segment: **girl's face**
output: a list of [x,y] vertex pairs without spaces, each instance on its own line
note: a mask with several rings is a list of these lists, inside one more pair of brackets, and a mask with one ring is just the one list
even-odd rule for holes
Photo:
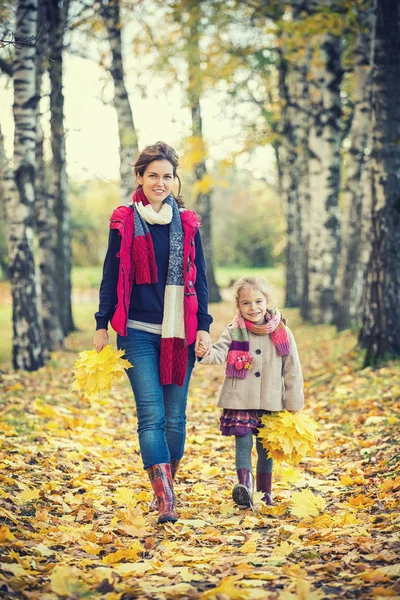
[[265,321],[264,317],[267,309],[267,300],[263,293],[257,289],[247,286],[240,290],[238,297],[238,305],[241,313],[244,318],[258,325],[262,325]]
[[137,175],[137,180],[140,185],[142,185],[143,191],[153,208],[158,212],[161,208],[162,203],[172,190],[174,180],[173,167],[171,163],[165,159],[160,160],[153,160],[145,169],[143,176]]

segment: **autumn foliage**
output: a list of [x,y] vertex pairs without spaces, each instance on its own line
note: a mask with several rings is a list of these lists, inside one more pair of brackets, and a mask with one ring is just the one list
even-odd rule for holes
[[[197,600],[254,599],[280,600],[367,599],[399,598],[400,496],[399,426],[400,384],[398,363],[392,362],[379,369],[361,369],[362,359],[354,350],[356,338],[349,330],[338,334],[332,327],[303,325],[294,310],[284,311],[296,337],[305,376],[306,414],[319,425],[315,456],[308,455],[297,465],[276,460],[273,483],[274,507],[262,505],[260,494],[255,494],[255,510],[241,510],[232,503],[231,490],[235,477],[233,441],[219,434],[216,400],[224,368],[196,365],[189,396],[186,452],[176,479],[179,522],[157,527],[155,514],[147,512],[152,493],[140,460],[133,400],[126,376],[115,383],[109,395],[88,401],[80,391],[70,392],[77,353],[90,346],[89,333],[70,339],[68,351],[54,354],[48,365],[35,373],[1,371],[0,526],[0,597],[48,600],[91,598],[109,600],[189,598]],[[214,338],[225,325],[231,306],[226,303],[212,307]]]

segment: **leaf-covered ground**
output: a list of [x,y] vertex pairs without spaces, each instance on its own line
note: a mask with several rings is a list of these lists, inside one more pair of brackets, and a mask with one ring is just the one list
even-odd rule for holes
[[[399,363],[391,363],[377,370],[360,370],[361,359],[354,350],[356,337],[348,331],[336,335],[334,328],[304,326],[294,310],[286,313],[297,340],[305,376],[306,410],[321,425],[317,454],[297,467],[276,465],[273,487],[276,505],[268,508],[257,503],[254,513],[233,506],[230,491],[235,480],[233,440],[221,436],[218,429],[219,412],[215,403],[224,368],[196,366],[189,397],[186,453],[176,483],[180,521],[159,527],[148,507],[152,492],[139,456],[133,400],[126,381],[116,386],[110,398],[89,404],[70,392],[72,367],[78,351],[90,347],[90,335],[73,338],[68,351],[54,355],[51,363],[36,374],[1,372],[0,523],[0,597],[49,600],[91,598],[110,600],[182,598],[215,600],[264,598],[272,600],[340,598],[357,599],[400,598],[400,461],[399,452],[400,390]],[[214,306],[213,338],[218,336],[232,312],[230,303]]]

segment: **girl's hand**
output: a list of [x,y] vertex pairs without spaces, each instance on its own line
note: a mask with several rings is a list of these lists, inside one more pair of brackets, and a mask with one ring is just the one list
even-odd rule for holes
[[205,352],[200,356],[205,357],[209,355],[212,347],[212,342],[210,334],[207,332],[202,330],[198,330],[196,334],[195,351],[196,356],[198,356],[197,351],[198,353],[200,343],[202,343],[205,347]]
[[99,352],[109,343],[108,333],[106,329],[100,329],[96,330],[93,342],[94,347],[98,353]]
[[197,349],[195,352],[196,357],[202,358],[207,350],[207,348],[205,344],[201,341],[200,341]]

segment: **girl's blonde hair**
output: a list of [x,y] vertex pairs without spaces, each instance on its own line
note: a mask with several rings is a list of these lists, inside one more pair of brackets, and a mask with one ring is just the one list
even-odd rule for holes
[[259,291],[264,295],[267,301],[268,306],[272,300],[270,291],[267,283],[264,278],[259,277],[251,276],[240,278],[236,283],[234,287],[235,300],[236,308],[239,309],[239,296],[241,291],[246,287],[250,287]]

